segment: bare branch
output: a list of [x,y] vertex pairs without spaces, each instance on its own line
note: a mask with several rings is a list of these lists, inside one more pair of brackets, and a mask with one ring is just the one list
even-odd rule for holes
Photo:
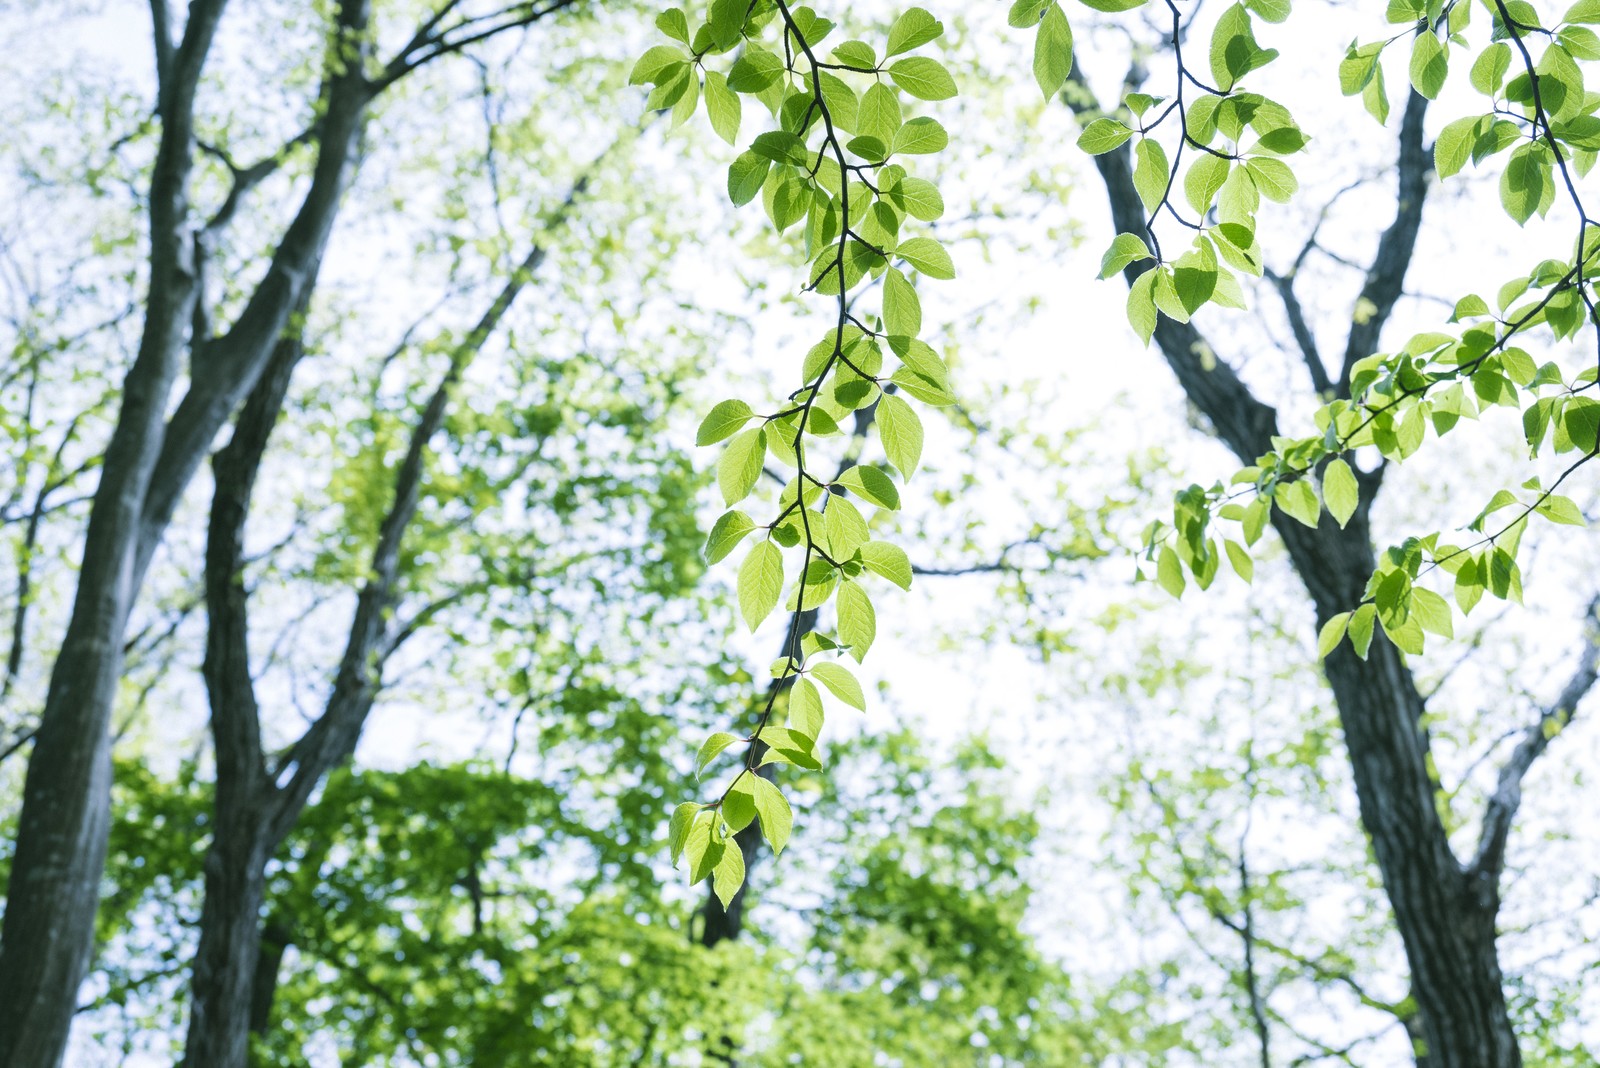
[[1553,704],[1542,710],[1538,720],[1526,729],[1521,740],[1500,770],[1497,785],[1487,804],[1478,849],[1467,872],[1480,882],[1480,893],[1496,897],[1498,880],[1504,865],[1505,851],[1512,822],[1520,805],[1522,780],[1535,761],[1548,747],[1551,740],[1572,721],[1579,704],[1600,677],[1600,595],[1589,603],[1585,618],[1584,645],[1577,668]]
[[440,25],[458,3],[453,0],[430,16],[402,49],[384,65],[382,72],[372,81],[374,92],[381,92],[405,76],[431,61],[455,53],[510,30],[528,27],[548,16],[577,5],[581,0],[548,0],[543,5],[530,2],[519,3],[487,15],[467,16],[441,29]]
[[1334,387],[1322,359],[1314,337],[1294,289],[1294,271],[1285,277],[1266,267],[1264,276],[1276,289],[1284,306],[1292,332],[1309,372],[1314,389],[1320,398],[1332,395]]

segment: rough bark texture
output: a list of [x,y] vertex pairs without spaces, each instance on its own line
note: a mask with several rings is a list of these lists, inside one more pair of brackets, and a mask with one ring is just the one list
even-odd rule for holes
[[[1414,1027],[1429,1068],[1515,1068],[1521,1060],[1505,1000],[1494,935],[1498,895],[1481,893],[1480,879],[1455,857],[1436,809],[1427,731],[1421,725],[1423,700],[1400,652],[1379,633],[1364,661],[1345,643],[1326,659],[1325,669],[1335,697],[1352,766],[1361,815],[1405,949],[1418,1015]],[[1348,395],[1350,365],[1378,349],[1381,331],[1399,295],[1419,230],[1431,156],[1422,138],[1426,100],[1412,93],[1400,128],[1396,217],[1383,234],[1360,293],[1365,315],[1356,315],[1336,378],[1322,367],[1309,331],[1296,328],[1296,340],[1310,365],[1313,387],[1331,384],[1337,394]],[[1268,451],[1277,428],[1276,411],[1256,398],[1219,351],[1194,327],[1162,318],[1153,338],[1186,394],[1207,418],[1215,434],[1246,465]],[[1318,625],[1361,602],[1375,559],[1367,517],[1382,472],[1361,475],[1362,504],[1344,530],[1325,515],[1314,529],[1274,512],[1274,523],[1313,602]],[[1144,210],[1133,184],[1127,147],[1095,158],[1117,230],[1145,236]],[[1304,322],[1290,277],[1274,280],[1294,321]],[[1130,283],[1151,265],[1147,261],[1130,266],[1124,275]],[[1084,92],[1076,106],[1080,112],[1099,111]]]
[[179,371],[185,333],[195,297],[194,270],[186,226],[194,92],[221,13],[222,3],[195,3],[180,47],[164,66],[159,96],[162,130],[152,179],[150,289],[139,349],[125,382],[121,410],[106,455],[88,526],[73,610],[53,673],[27,773],[0,945],[0,1068],[54,1068],[62,1057],[78,990],[91,958],[99,884],[108,842],[111,769],[108,726],[121,670],[126,622],[141,578],[137,554],[147,491],[157,466],[168,396]]
[[[161,137],[152,178],[150,281],[141,346],[125,381],[121,408],[92,505],[73,610],[54,670],[26,779],[0,950],[0,1068],[54,1068],[61,1060],[80,985],[90,963],[99,884],[105,861],[110,814],[110,719],[120,678],[127,620],[151,558],[188,483],[237,403],[251,390],[325,246],[353,160],[369,92],[356,63],[329,78],[319,154],[310,188],[278,247],[263,280],[232,327],[217,339],[194,339],[190,388],[169,421],[165,413],[188,343],[198,297],[188,186],[194,148],[195,93],[225,0],[194,0],[181,43],[171,46],[162,4],[156,4]],[[341,30],[359,40],[368,18],[366,0],[345,0],[337,16]]]

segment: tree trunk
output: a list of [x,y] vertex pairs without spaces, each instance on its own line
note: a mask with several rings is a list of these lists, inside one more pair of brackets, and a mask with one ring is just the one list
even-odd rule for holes
[[[1344,642],[1325,661],[1352,766],[1360,812],[1405,949],[1422,1040],[1416,1056],[1430,1068],[1519,1068],[1520,1056],[1507,1009],[1495,941],[1496,892],[1484,890],[1453,853],[1436,805],[1428,737],[1422,725],[1423,701],[1400,653],[1378,630],[1364,661]],[[1188,398],[1210,421],[1214,433],[1244,465],[1270,451],[1278,426],[1275,409],[1259,400],[1197,327],[1161,316],[1154,340]],[[1412,92],[1401,126],[1395,218],[1382,235],[1361,294],[1377,311],[1353,325],[1334,390],[1348,396],[1350,366],[1377,346],[1382,326],[1399,295],[1417,236],[1431,162],[1422,140],[1426,100]],[[1361,475],[1361,507],[1343,530],[1324,513],[1317,528],[1306,527],[1274,510],[1273,521],[1314,604],[1318,625],[1360,604],[1375,563],[1368,515],[1381,475]],[[1095,157],[1117,231],[1147,237],[1144,208],[1134,185],[1127,146]],[[1314,382],[1329,377],[1312,340],[1300,342]],[[1101,111],[1085,89],[1073,105],[1081,116]],[[1290,281],[1278,287],[1292,314],[1301,312]],[[1152,264],[1147,260],[1128,265],[1123,274],[1130,284]]]
[[[1378,630],[1364,662],[1343,642],[1325,661],[1353,770],[1359,807],[1405,949],[1424,1047],[1430,1068],[1514,1068],[1522,1063],[1507,1009],[1496,945],[1495,911],[1499,901],[1483,902],[1451,849],[1435,805],[1436,785],[1430,773],[1427,734],[1421,724],[1424,703],[1400,652]],[[1288,519],[1275,523],[1315,603],[1318,626],[1359,602],[1375,563],[1364,513],[1342,531],[1326,516],[1315,530]]]
[[200,939],[193,967],[189,1021],[182,1065],[186,1068],[243,1068],[247,1065],[250,1033],[262,939],[261,914],[265,892],[265,867],[271,851],[259,806],[242,797],[230,804],[217,805],[219,820],[205,866],[205,897],[201,918]]
[[[81,983],[91,960],[99,885],[105,862],[110,816],[110,721],[122,672],[126,623],[147,568],[180,497],[231,411],[255,383],[292,308],[306,292],[309,272],[325,246],[353,160],[370,92],[360,65],[342,57],[328,84],[318,157],[309,191],[274,254],[266,275],[227,334],[214,339],[195,339],[190,389],[169,420],[166,415],[198,299],[187,182],[192,168],[194,96],[225,0],[193,0],[180,46],[157,39],[161,139],[151,184],[151,277],[140,349],[125,382],[121,408],[92,505],[73,610],[52,677],[25,784],[0,947],[0,1068],[56,1068],[63,1054]],[[344,0],[337,15],[340,33],[360,41],[367,23],[368,0]]]

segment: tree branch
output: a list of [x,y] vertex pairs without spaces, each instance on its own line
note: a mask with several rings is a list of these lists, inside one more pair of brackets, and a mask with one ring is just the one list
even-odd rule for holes
[[[272,840],[282,840],[322,776],[352,755],[378,690],[386,658],[398,644],[393,638],[393,609],[398,598],[399,565],[404,536],[420,504],[428,444],[442,427],[452,394],[467,366],[487,342],[546,256],[546,245],[535,244],[470,332],[451,353],[449,366],[436,386],[414,428],[405,455],[395,475],[393,501],[380,527],[367,581],[359,593],[346,644],[324,712],[288,751],[273,778],[278,782],[292,768],[292,775],[275,797],[269,823]],[[591,180],[588,172],[577,180],[551,220],[551,228],[565,220]]]
[[[1191,323],[1178,323],[1164,315],[1160,317],[1153,337],[1188,396],[1212,423],[1218,435],[1245,465],[1270,450],[1272,437],[1277,433],[1276,411],[1259,400]],[[1104,183],[1117,233],[1132,233],[1149,243],[1143,205],[1132,179],[1131,151],[1125,146],[1093,158]],[[1104,114],[1076,63],[1070,75],[1066,100],[1079,117]],[[1154,265],[1145,259],[1129,265],[1122,274],[1130,285]]]
[[1580,703],[1600,677],[1600,595],[1591,601],[1585,614],[1584,645],[1577,668],[1553,704],[1542,711],[1537,721],[1526,729],[1521,740],[1500,770],[1497,785],[1486,806],[1478,848],[1469,869],[1469,875],[1480,881],[1481,893],[1497,896],[1498,879],[1503,869],[1506,847],[1512,823],[1521,801],[1521,783],[1527,772],[1557,734],[1570,723]]
[[1288,275],[1280,275],[1269,267],[1264,270],[1264,278],[1274,286],[1280,297],[1294,337],[1309,372],[1314,389],[1320,398],[1332,397],[1334,386],[1319,351],[1314,337],[1294,289],[1294,270]]
[[1352,365],[1377,351],[1382,330],[1402,292],[1404,279],[1416,245],[1432,164],[1432,154],[1424,143],[1424,122],[1428,100],[1414,90],[1410,92],[1399,135],[1397,206],[1395,218],[1382,235],[1356,305],[1338,384],[1339,395],[1348,398]]

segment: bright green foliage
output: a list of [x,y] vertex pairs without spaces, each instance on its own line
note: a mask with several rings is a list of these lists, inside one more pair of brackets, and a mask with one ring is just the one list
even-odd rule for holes
[[[912,53],[943,36],[943,26],[928,10],[912,7],[900,14],[881,41],[846,40],[826,49],[835,24],[810,8],[776,0],[737,4],[717,0],[701,11],[670,10],[657,23],[676,44],[656,44],[637,61],[630,81],[653,86],[648,106],[671,111],[675,126],[694,114],[703,81],[712,128],[737,148],[741,97],[750,97],[771,115],[775,127],[756,133],[728,169],[728,193],[735,205],[760,200],[779,234],[798,226],[794,240],[805,259],[803,290],[825,298],[830,326],[803,361],[799,386],[748,430],[758,408],[739,400],[722,401],[706,416],[697,438],[702,446],[729,439],[718,464],[718,484],[730,508],[754,493],[767,460],[792,473],[765,525],[731,512],[711,532],[706,557],[719,561],[748,533],[764,534],[739,567],[740,612],[753,630],[782,602],[791,614],[791,646],[802,616],[836,599],[835,633],[825,646],[815,642],[803,660],[784,659],[758,724],[748,737],[743,765],[721,796],[674,830],[672,849],[688,858],[693,880],[712,875],[719,897],[736,891],[744,871],[729,842],[728,802],[765,761],[815,766],[822,713],[820,693],[804,674],[831,663],[817,653],[863,658],[877,633],[875,611],[861,580],[885,567],[892,582],[908,587],[910,575],[897,559],[875,567],[868,558],[870,522],[850,501],[892,511],[900,506],[900,487],[882,467],[841,460],[829,475],[826,444],[855,413],[866,413],[889,463],[905,481],[921,464],[925,429],[909,398],[934,407],[950,403],[948,373],[941,358],[918,338],[925,324],[918,279],[954,279],[954,262],[939,241],[915,225],[941,217],[943,200],[933,183],[911,173],[908,158],[943,150],[949,137],[936,118],[915,114],[916,101],[942,101],[957,95],[956,81],[937,59]],[[787,690],[788,727],[778,746],[764,740]],[[834,674],[830,690],[858,708],[863,704],[861,687]],[[1047,55],[1049,77],[1064,78],[1071,39]],[[876,286],[880,293],[876,318],[856,310],[856,296]],[[799,557],[788,598],[782,548]],[[725,76],[711,65],[732,52]],[[887,560],[888,545],[872,552]]]
[[[1519,539],[1530,517],[1581,525],[1583,514],[1556,489],[1599,450],[1600,403],[1591,396],[1598,368],[1537,364],[1517,341],[1540,330],[1562,342],[1597,322],[1594,279],[1600,272],[1600,237],[1577,185],[1600,154],[1600,95],[1587,86],[1584,69],[1600,56],[1589,9],[1581,3],[1557,18],[1515,0],[1487,0],[1487,18],[1473,25],[1471,0],[1405,0],[1388,5],[1388,20],[1407,29],[1387,39],[1350,45],[1336,75],[1343,95],[1358,96],[1380,124],[1391,110],[1380,61],[1386,49],[1409,42],[1409,79],[1418,94],[1438,98],[1455,67],[1485,99],[1485,111],[1448,122],[1433,148],[1441,179],[1501,156],[1499,188],[1504,209],[1520,225],[1566,201],[1577,219],[1569,257],[1545,260],[1501,288],[1494,307],[1476,294],[1462,297],[1445,330],[1418,334],[1395,353],[1376,353],[1354,366],[1349,399],[1333,400],[1315,414],[1316,435],[1277,441],[1275,450],[1235,476],[1231,486],[1191,487],[1178,496],[1172,523],[1154,522],[1145,533],[1154,579],[1176,597],[1186,588],[1185,570],[1203,590],[1213,580],[1220,557],[1214,522],[1239,523],[1243,539],[1223,538],[1234,570],[1249,578],[1249,556],[1272,507],[1293,521],[1316,526],[1323,512],[1344,526],[1361,506],[1361,482],[1344,454],[1372,446],[1389,462],[1403,462],[1423,448],[1430,431],[1441,437],[1493,405],[1521,409],[1530,455],[1569,455],[1572,460],[1549,486],[1530,478],[1517,495],[1503,490],[1469,527],[1476,536],[1461,546],[1435,532],[1409,538],[1385,552],[1359,611],[1331,620],[1321,636],[1324,655],[1345,633],[1364,656],[1375,622],[1403,651],[1421,652],[1427,633],[1448,637],[1453,630],[1447,603],[1422,582],[1453,579],[1456,604],[1465,613],[1484,595],[1520,600]],[[1184,323],[1205,304],[1244,307],[1235,271],[1260,277],[1263,267],[1256,226],[1260,201],[1289,202],[1299,187],[1288,160],[1308,142],[1284,106],[1244,87],[1247,76],[1279,56],[1256,39],[1255,18],[1279,23],[1291,14],[1288,2],[1233,4],[1216,22],[1209,44],[1209,83],[1176,51],[1172,98],[1127,93],[1123,113],[1088,120],[1078,142],[1087,153],[1105,153],[1136,137],[1134,182],[1147,212],[1143,233],[1119,234],[1104,255],[1102,278],[1149,258],[1157,264],[1133,281],[1126,304],[1129,323],[1148,344],[1162,316]],[[1175,257],[1163,251],[1161,222],[1176,222],[1195,234],[1191,247]],[[1056,36],[1039,15],[1058,6],[1018,2],[1011,23]],[[1165,147],[1153,135],[1175,126],[1175,139]],[[1173,202],[1173,189],[1181,187],[1188,212]],[[1040,80],[1048,96],[1059,83]]]

